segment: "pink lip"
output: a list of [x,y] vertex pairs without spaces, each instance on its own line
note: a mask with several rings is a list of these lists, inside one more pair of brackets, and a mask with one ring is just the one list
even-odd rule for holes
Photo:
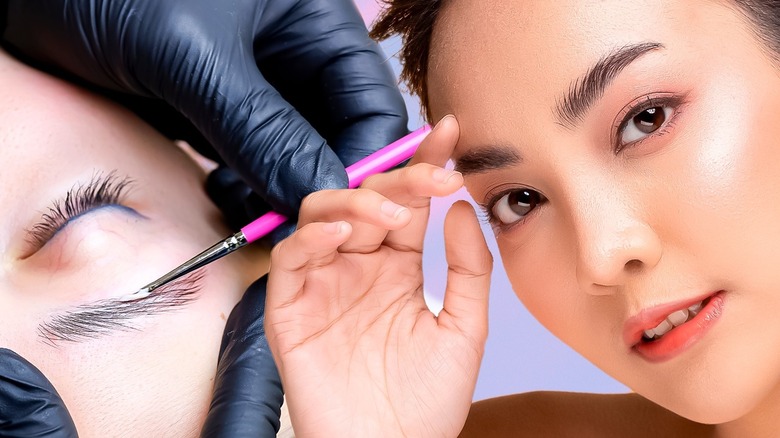
[[624,340],[627,346],[631,348],[638,344],[641,340],[644,331],[654,328],[670,314],[678,310],[684,309],[715,295],[718,292],[711,292],[711,293],[697,297],[670,303],[658,305],[650,308],[644,309],[637,314],[629,318],[624,325]]
[[[723,311],[725,291],[719,291],[711,294],[657,306],[643,310],[627,320],[624,330],[624,339],[630,350],[650,362],[662,362],[674,358],[699,341],[720,318]],[[674,328],[659,339],[652,341],[643,341],[642,336],[644,331],[655,327],[672,312],[686,308],[704,300],[708,301],[692,319]]]

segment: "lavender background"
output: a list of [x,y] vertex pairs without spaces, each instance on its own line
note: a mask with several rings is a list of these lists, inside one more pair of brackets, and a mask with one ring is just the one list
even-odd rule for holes
[[[596,368],[552,335],[528,313],[514,294],[504,271],[491,229],[485,225],[483,229],[495,261],[490,298],[489,336],[474,399],[479,400],[500,395],[537,390],[554,390],[596,392],[624,392],[628,389]],[[430,307],[435,310],[440,309],[443,296],[446,273],[443,239],[443,220],[448,207],[457,199],[469,199],[465,191],[448,198],[434,200],[431,217],[425,243],[424,264],[426,295]],[[423,125],[418,101],[402,88],[410,117],[409,129],[415,129]],[[396,75],[400,72],[400,65],[395,55],[400,48],[400,39],[392,39],[381,44]],[[375,0],[355,0],[366,22],[370,26],[380,8]]]

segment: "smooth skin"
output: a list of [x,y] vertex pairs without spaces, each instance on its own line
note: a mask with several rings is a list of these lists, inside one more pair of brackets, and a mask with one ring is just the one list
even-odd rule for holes
[[[430,197],[449,195],[462,185],[461,174],[419,161],[441,162],[441,153],[453,149],[458,136],[458,123],[453,117],[445,117],[421,146],[409,168],[370,178],[362,188],[354,191],[322,191],[305,199],[298,231],[273,250],[267,302],[266,331],[283,380],[296,436],[508,436],[617,436],[665,433],[669,436],[698,436],[707,430],[633,394],[608,395],[540,392],[480,401],[469,408],[487,335],[488,292],[492,261],[471,206],[460,200],[449,210],[444,227],[449,274],[443,309],[437,317],[426,307],[422,294],[421,253]],[[388,216],[389,204],[401,209]],[[449,179],[442,184],[439,174]]]
[[[780,77],[777,66],[745,17],[727,1],[531,1],[475,2],[452,0],[443,7],[434,30],[429,77],[430,110],[434,120],[453,113],[459,127],[438,128],[450,137],[432,148],[450,153],[457,162],[473,152],[500,145],[522,159],[464,175],[465,185],[476,202],[486,204],[504,190],[529,190],[541,195],[543,202],[512,220],[492,221],[501,257],[516,295],[545,327],[593,363],[634,390],[637,395],[606,396],[557,393],[527,394],[475,404],[464,431],[477,435],[496,426],[508,434],[542,430],[575,436],[645,435],[743,437],[774,436],[780,407],[780,323],[775,314],[778,304],[777,238],[780,234],[780,209],[776,200],[780,183],[777,115],[780,111]],[[382,398],[381,414],[362,421],[392,436],[455,436],[473,388],[472,368],[435,380],[424,360],[386,361],[384,369],[354,353],[354,344],[335,336],[330,344],[317,346],[335,357],[350,357],[352,369],[368,366],[385,388],[399,388],[406,399]],[[293,423],[315,428],[342,427],[350,433],[349,412],[366,412],[366,395],[349,389],[373,387],[371,382],[332,361],[306,364],[322,374],[318,380],[295,359],[313,345],[311,338],[277,330],[275,354],[285,381],[301,379],[313,388],[326,383],[339,390],[321,404],[297,392],[288,393]],[[628,319],[651,307],[711,294],[722,290],[725,304],[711,329],[681,352],[659,361],[649,361],[624,341],[623,332]],[[659,46],[628,63],[599,91],[579,118],[561,121],[557,107],[573,86],[596,62],[623,47],[655,42]],[[317,273],[338,267],[320,255],[314,269],[282,246],[272,260],[272,280],[306,290]],[[460,254],[453,245],[466,241],[471,255],[483,254],[473,221],[455,206],[444,231],[450,255]],[[414,331],[401,332],[387,321],[376,331],[405,339],[395,352],[421,343],[433,352],[440,339]],[[665,115],[657,127],[640,134],[632,111],[646,102]],[[321,221],[352,220],[354,213],[342,204],[342,215],[324,214],[341,200],[335,194],[328,207],[308,206]],[[477,359],[472,353],[457,349],[443,362],[452,368]],[[414,385],[394,375],[395,370],[411,370],[424,376]],[[339,313],[312,330],[322,342]],[[352,279],[361,263],[344,267],[331,278]],[[324,304],[363,290],[357,288],[319,297]],[[268,308],[291,313],[306,296]],[[377,183],[372,189],[392,199],[394,187]],[[328,423],[315,410],[342,413]],[[485,305],[477,297],[471,303],[473,318]],[[375,338],[373,354],[385,352],[381,338]],[[487,328],[478,324],[470,333],[473,340]],[[344,281],[330,287],[354,288],[354,282]],[[317,240],[300,233],[291,242]],[[522,373],[522,352],[517,352],[517,370]],[[399,273],[419,267],[410,262]],[[469,272],[481,272],[474,260]],[[388,292],[374,288],[372,297]],[[410,188],[422,183],[407,179]],[[366,207],[367,215],[380,213]]]
[[[423,143],[410,168],[369,178],[358,191],[323,191],[306,198],[297,232],[274,249],[268,289],[276,292],[267,296],[266,331],[283,380],[296,436],[381,436],[403,434],[410,436],[455,435],[461,429],[473,392],[487,333],[487,297],[492,261],[472,208],[466,202],[455,205],[445,225],[446,235],[458,234],[458,241],[448,240],[447,257],[450,268],[444,308],[437,317],[428,310],[423,298],[422,249],[431,196],[447,196],[462,186],[461,174],[441,168],[457,138],[456,120],[449,118],[439,125]],[[453,413],[452,417],[441,417],[441,411]],[[429,406],[420,400],[436,400]],[[442,399],[438,394],[453,394]]]
[[[775,313],[778,303],[777,237],[780,233],[780,209],[776,200],[780,183],[777,115],[780,110],[780,78],[777,65],[745,17],[729,1],[530,1],[505,1],[488,8],[458,0],[448,3],[434,31],[429,81],[432,117],[456,114],[461,134],[452,159],[490,145],[506,145],[523,160],[502,168],[466,176],[466,186],[476,202],[485,203],[496,193],[506,189],[531,189],[547,199],[518,222],[494,226],[500,256],[517,297],[546,328],[594,364],[647,399],[691,421],[712,425],[713,433],[724,437],[775,436],[780,404],[780,325]],[[626,344],[622,333],[629,318],[655,306],[710,294],[723,290],[725,305],[714,327],[682,353],[662,362],[650,362]],[[614,77],[575,124],[561,123],[555,110],[574,83],[597,61],[623,47],[650,42],[664,46],[636,58]],[[641,136],[629,110],[648,101],[666,113],[663,125]],[[522,370],[522,352],[518,352],[518,367]],[[626,130],[617,128],[627,118]]]

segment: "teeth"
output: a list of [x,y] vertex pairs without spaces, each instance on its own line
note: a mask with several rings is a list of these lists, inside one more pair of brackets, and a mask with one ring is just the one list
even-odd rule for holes
[[676,311],[667,316],[667,318],[662,321],[655,328],[644,331],[644,337],[648,339],[652,339],[661,337],[675,327],[681,325],[698,314],[702,307],[702,301],[687,308]]
[[683,309],[674,312],[667,317],[667,320],[672,323],[676,327],[687,321],[689,313],[688,309]]
[[660,324],[653,329],[654,333],[658,336],[662,336],[663,335],[669,331],[674,327],[673,324],[666,319],[664,319]]

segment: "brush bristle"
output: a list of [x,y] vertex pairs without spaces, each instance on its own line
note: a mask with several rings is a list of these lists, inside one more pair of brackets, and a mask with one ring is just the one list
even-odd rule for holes
[[144,298],[150,295],[151,291],[147,286],[134,293],[126,295],[117,299],[120,301],[125,302],[132,301]]

